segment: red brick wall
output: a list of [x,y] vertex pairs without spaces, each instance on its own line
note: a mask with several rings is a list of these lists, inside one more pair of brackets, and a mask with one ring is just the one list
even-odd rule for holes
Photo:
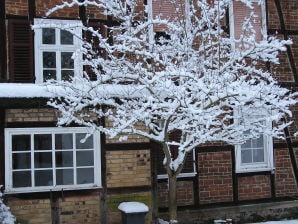
[[[289,196],[298,194],[298,187],[295,182],[294,175],[292,167],[288,149],[284,148],[286,149],[279,149],[275,150],[276,169],[275,174],[275,176],[276,196],[279,197]],[[298,148],[295,148],[296,156],[296,160],[298,164]]]
[[256,199],[269,198],[271,197],[270,176],[271,175],[256,175],[258,176],[239,177],[238,180],[238,194],[239,200],[251,200]]
[[233,196],[232,183],[232,163],[231,152],[230,151],[226,152],[199,153],[199,159],[198,163],[199,171],[199,195],[200,203],[203,204],[222,202],[232,201]]
[[[194,202],[193,181],[179,181],[178,179],[177,186],[177,205],[180,206],[188,205],[192,205],[195,203]],[[166,182],[162,183],[159,183],[158,186],[159,207],[167,207],[168,205],[168,183]]]
[[[61,1],[59,0],[46,0],[48,1],[42,0],[35,0],[36,14],[38,16],[42,16],[42,17],[46,15],[46,12],[52,8],[57,5],[61,5]],[[62,10],[59,10],[49,16],[50,17],[60,17],[78,18],[79,16],[79,10],[78,6],[77,6],[69,8],[67,7]],[[70,0],[67,1],[70,2]]]
[[[7,14],[16,15],[28,15],[28,2],[23,0],[4,0],[5,2],[6,12]],[[1,4],[3,4],[2,2]]]

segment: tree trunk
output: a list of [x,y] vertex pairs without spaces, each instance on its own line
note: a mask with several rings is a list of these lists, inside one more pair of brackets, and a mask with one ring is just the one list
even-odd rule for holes
[[177,178],[176,174],[168,174],[169,185],[168,188],[168,201],[169,215],[170,223],[175,223],[175,222],[177,219]]

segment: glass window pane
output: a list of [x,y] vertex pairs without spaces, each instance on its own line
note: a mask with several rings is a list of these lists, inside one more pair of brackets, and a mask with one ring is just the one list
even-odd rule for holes
[[55,44],[56,40],[55,42],[55,29],[53,28],[43,28],[42,31],[42,43],[45,44]]
[[43,79],[44,83],[45,81],[53,79],[53,80],[57,80],[56,71],[57,70],[43,70]]
[[31,153],[14,153],[13,156],[13,169],[30,169],[31,167]]
[[12,151],[29,151],[31,147],[30,144],[31,140],[30,142],[30,135],[13,135],[12,138]]
[[70,134],[55,134],[55,148],[56,150],[63,149],[73,149],[73,136],[70,132]]
[[263,148],[264,145],[263,140],[263,135],[260,136],[260,137],[256,139],[252,139],[252,147],[255,148]]
[[73,152],[71,151],[64,151],[62,152],[56,152],[56,167],[72,167],[73,165]]
[[79,149],[93,149],[93,135],[92,135],[85,140],[85,142],[80,142],[85,138],[86,134],[87,133],[77,133],[76,136],[76,148]]
[[77,162],[77,166],[93,166],[94,164],[94,160],[93,151],[78,151],[76,152]]
[[244,163],[252,163],[252,150],[248,149],[249,150],[243,150],[242,148],[241,153],[241,162]]
[[73,173],[73,169],[59,169],[57,170],[56,171],[56,184],[59,185],[67,185],[74,184],[74,179],[73,181],[74,176]]
[[52,148],[52,139],[51,134],[35,134],[34,137],[34,150],[51,150]]
[[253,152],[253,161],[256,162],[264,162],[264,149],[262,148],[258,148],[260,149],[254,149]]
[[56,68],[56,52],[43,52],[43,68]]
[[52,170],[37,170],[39,171],[35,171],[35,186],[53,186],[53,177]]
[[92,168],[78,168],[77,171],[77,184],[81,184],[94,183],[94,169]]
[[248,149],[252,147],[252,143],[251,139],[248,139],[245,143],[241,145],[241,148],[244,149]]
[[70,32],[65,30],[61,30],[60,36],[60,40],[61,44],[65,45],[64,44],[72,45],[73,43],[73,36]]
[[32,185],[31,182],[31,171],[15,171],[17,172],[13,172],[13,182],[12,184],[14,188],[23,187],[30,187]]
[[37,168],[51,168],[52,166],[52,153],[50,152],[35,152],[34,155],[34,167]]
[[72,58],[72,54],[74,53],[70,52],[61,52],[61,68],[64,69],[73,69],[74,67],[74,60]]
[[65,81],[71,81],[74,76],[74,71],[72,70],[62,70],[61,73],[61,79]]

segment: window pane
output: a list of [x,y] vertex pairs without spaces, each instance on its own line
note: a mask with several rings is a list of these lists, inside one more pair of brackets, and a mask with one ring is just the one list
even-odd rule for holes
[[242,150],[243,149],[247,149],[252,147],[252,144],[251,139],[248,139],[245,143],[241,145]]
[[73,152],[71,151],[72,152],[66,151],[68,152],[65,151],[61,152],[56,152],[56,167],[72,167],[73,165]]
[[59,185],[67,185],[74,184],[73,177],[74,177],[73,174],[73,169],[58,169],[60,170],[56,170],[56,184]]
[[17,172],[13,172],[13,187],[17,188],[18,187],[30,187],[31,185],[31,171],[15,171]]
[[252,163],[252,150],[248,149],[249,150],[243,150],[242,148],[241,153],[241,162],[244,163]]
[[29,151],[31,147],[30,146],[30,135],[13,135],[12,138],[12,151]]
[[13,169],[30,169],[31,167],[31,153],[14,153],[13,156]]
[[77,184],[81,184],[94,183],[94,169],[92,168],[78,168],[77,171]]
[[65,45],[64,44],[72,45],[73,43],[73,36],[70,32],[65,30],[61,30],[61,31],[60,35],[61,34],[60,38],[61,44]]
[[93,156],[93,151],[78,151],[76,152],[77,162],[77,166],[92,166],[94,165]]
[[55,147],[56,151],[58,149],[72,149],[73,147],[73,135],[71,134],[55,134]]
[[263,139],[263,135],[260,136],[260,137],[256,139],[252,139],[252,148],[263,148],[264,146]]
[[55,79],[53,80],[57,80],[56,71],[57,70],[43,70],[43,80],[44,82],[48,80]]
[[264,149],[262,148],[258,148],[260,149],[254,149],[253,152],[253,161],[256,162],[264,162]]
[[61,72],[62,80],[67,81],[71,81],[74,76],[74,71],[72,70],[62,70]]
[[55,29],[53,28],[43,28],[42,31],[42,43],[45,44],[55,44],[56,40],[55,42]]
[[72,54],[74,53],[70,52],[61,52],[61,68],[64,69],[73,69],[74,67],[74,60],[72,58]]
[[52,148],[52,139],[51,134],[35,134],[34,137],[34,150],[51,150]]
[[34,167],[37,168],[51,168],[52,166],[52,153],[50,152],[35,152],[34,155]]
[[37,170],[39,171],[35,171],[35,185],[38,186],[52,186],[53,184],[53,179],[52,170]]
[[56,68],[56,52],[43,52],[43,68]]
[[85,138],[86,134],[87,133],[77,133],[76,136],[76,148],[79,149],[93,149],[93,135],[91,135],[91,136],[87,138],[85,142],[81,143],[81,139],[82,140]]

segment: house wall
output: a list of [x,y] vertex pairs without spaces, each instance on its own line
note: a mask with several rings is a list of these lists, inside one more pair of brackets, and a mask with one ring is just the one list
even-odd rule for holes
[[[140,201],[150,206],[150,211],[146,218],[146,224],[151,222],[153,206],[152,201],[156,200],[161,212],[167,209],[167,180],[157,178],[153,167],[157,164],[153,161],[154,149],[149,140],[132,134],[125,142],[119,141],[119,136],[112,139],[102,136],[102,176],[103,188],[96,190],[82,190],[78,191],[30,193],[13,195],[6,195],[6,199],[13,212],[21,223],[40,224],[51,223],[56,220],[60,223],[98,223],[119,224],[121,219],[121,214],[117,207],[122,201]],[[201,209],[209,206],[236,205],[240,203],[249,203],[292,199],[298,196],[297,184],[288,147],[285,140],[274,140],[274,146],[275,164],[276,168],[274,172],[267,172],[239,174],[235,173],[234,147],[213,144],[196,149],[196,176],[179,178],[177,183],[179,208]],[[298,66],[298,45],[297,26],[298,4],[296,0],[290,0],[280,1],[285,23],[281,24],[277,6],[274,0],[268,0],[268,32],[274,34],[278,32],[280,38],[291,38],[294,42],[289,51],[281,54],[280,65],[270,67],[279,81],[287,87],[297,90],[297,75],[292,70]],[[54,126],[58,115],[56,111],[44,106],[44,104],[32,106],[28,104],[30,100],[26,100],[18,106],[6,106],[0,105],[0,111],[5,123],[0,125],[3,133],[3,127],[37,127]],[[9,19],[16,18],[28,20],[28,14],[33,17],[43,17],[48,9],[61,2],[58,0],[27,0],[5,0],[6,23]],[[97,21],[105,21],[110,19],[103,15],[97,8],[88,7],[83,10],[78,7],[64,9],[53,14],[50,18],[72,18],[77,19],[84,14],[86,18],[91,18]],[[298,138],[292,136],[297,130],[298,121],[288,128],[296,162],[298,164]],[[298,105],[293,110],[294,120],[298,120]],[[141,0],[138,9],[142,12],[143,8]],[[0,147],[1,152],[4,153],[4,142]],[[4,181],[2,176],[1,184]]]

